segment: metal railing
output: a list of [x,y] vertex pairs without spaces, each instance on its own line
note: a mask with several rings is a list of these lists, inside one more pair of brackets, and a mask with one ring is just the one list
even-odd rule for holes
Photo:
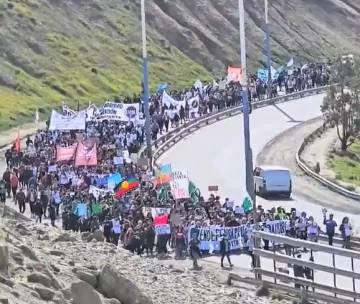
[[360,200],[360,194],[346,189],[332,182],[318,174],[308,167],[305,163],[301,158],[301,155],[307,145],[312,142],[314,138],[322,135],[326,129],[326,126],[321,126],[313,132],[306,137],[305,138],[299,148],[296,154],[296,160],[298,167],[311,177],[316,180],[329,189],[337,193],[352,199],[356,200]]

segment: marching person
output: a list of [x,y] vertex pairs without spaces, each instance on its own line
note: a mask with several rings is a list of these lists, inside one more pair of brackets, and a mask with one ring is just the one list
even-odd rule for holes
[[221,262],[221,267],[224,267],[223,262],[226,255],[228,262],[231,268],[233,265],[230,259],[230,246],[229,242],[227,238],[227,236],[222,236],[221,239],[220,244]]
[[197,236],[193,236],[189,244],[190,250],[190,255],[193,260],[193,266],[194,268],[198,268],[199,267],[198,262],[198,260],[201,256],[199,244],[200,244],[199,240],[195,237]]

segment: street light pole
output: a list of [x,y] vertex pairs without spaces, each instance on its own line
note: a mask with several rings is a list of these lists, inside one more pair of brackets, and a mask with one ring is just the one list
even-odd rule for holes
[[146,148],[146,153],[149,160],[150,169],[152,172],[152,156],[151,139],[150,124],[149,101],[148,73],[147,47],[146,44],[147,39],[146,36],[146,30],[145,7],[145,0],[141,0],[141,17],[142,37],[142,41],[143,63],[143,92],[144,90],[143,98],[144,106],[145,122]]
[[[244,140],[245,156],[246,178],[246,187],[247,193],[250,197],[252,201],[253,205],[253,218],[255,230],[259,229],[257,221],[256,202],[256,196],[254,191],[253,174],[253,166],[252,151],[250,141],[249,109],[248,92],[247,82],[246,65],[246,54],[245,27],[244,4],[243,0],[239,0],[239,23],[240,41],[241,59],[242,77],[241,81],[243,89],[242,98],[243,96],[243,118]],[[258,268],[260,267],[260,258],[256,256],[255,261],[255,267]],[[255,248],[258,247],[259,240],[255,239],[252,240]],[[258,280],[262,278],[258,275],[256,275]]]
[[[252,151],[250,141],[249,111],[248,90],[247,85],[246,62],[246,51],[245,36],[244,5],[243,0],[239,0],[239,23],[240,41],[241,59],[242,77],[241,81],[243,89],[242,95],[243,103],[243,118],[244,140],[245,155],[246,177],[246,189],[253,203],[253,209],[256,213],[256,197],[254,192],[253,177],[253,168]],[[254,215],[254,221],[256,221],[256,217]]]
[[266,51],[267,59],[268,79],[268,98],[271,98],[272,96],[272,84],[271,65],[271,60],[270,41],[269,27],[268,14],[268,0],[264,0],[265,8],[265,21],[266,41]]

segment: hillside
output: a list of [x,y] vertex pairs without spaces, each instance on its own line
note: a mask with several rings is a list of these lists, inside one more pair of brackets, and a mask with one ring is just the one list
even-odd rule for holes
[[[0,0],[0,129],[4,129],[33,119],[36,107],[43,116],[63,99],[74,105],[78,101],[86,105],[89,100],[100,103],[106,99],[139,93],[142,76],[141,49],[140,0],[105,1],[93,0]],[[150,84],[152,89],[165,80],[175,88],[190,84],[197,78],[208,79],[215,75],[223,75],[227,65],[237,65],[239,61],[239,45],[237,0],[146,0],[150,65]],[[350,52],[354,54],[360,53],[360,0],[270,0],[270,10],[272,58],[278,66],[293,57],[299,62],[314,59],[328,59],[339,53]],[[264,35],[263,0],[246,0],[246,30],[249,65],[253,68],[261,67],[265,61],[264,48]]]
[[229,272],[220,269],[218,263],[207,265],[201,261],[203,269],[197,271],[192,269],[191,260],[159,260],[155,258],[137,256],[122,248],[105,242],[100,230],[92,234],[85,232],[81,234],[75,233],[68,234],[59,229],[31,222],[23,222],[3,217],[1,207],[0,208],[0,303],[21,304],[128,304],[136,303],[141,304],[193,304],[195,299],[197,304],[213,304],[217,303],[230,304],[236,303],[251,304],[290,304],[292,299],[273,293],[269,297],[257,297],[253,286],[238,283],[234,286],[227,286],[226,281]]

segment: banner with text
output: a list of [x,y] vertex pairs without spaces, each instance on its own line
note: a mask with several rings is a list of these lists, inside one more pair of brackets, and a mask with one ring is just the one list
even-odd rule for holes
[[[229,241],[230,250],[241,249],[248,246],[248,242],[251,238],[251,233],[253,229],[253,225],[248,226],[246,225],[240,225],[242,226],[230,227],[225,227],[215,226],[200,228],[191,227],[188,234],[189,240],[193,237],[196,237],[200,242],[200,250],[208,250],[211,252],[220,250],[220,242],[222,236],[227,236]],[[277,220],[275,221],[270,221],[266,222],[266,226],[269,230],[270,233],[279,234],[285,234],[290,225],[290,220]]]
[[101,120],[120,121],[134,121],[139,120],[139,103],[129,104],[118,103],[114,102],[108,101],[106,102],[105,102],[103,107],[99,110],[100,112],[99,117],[97,117]]

